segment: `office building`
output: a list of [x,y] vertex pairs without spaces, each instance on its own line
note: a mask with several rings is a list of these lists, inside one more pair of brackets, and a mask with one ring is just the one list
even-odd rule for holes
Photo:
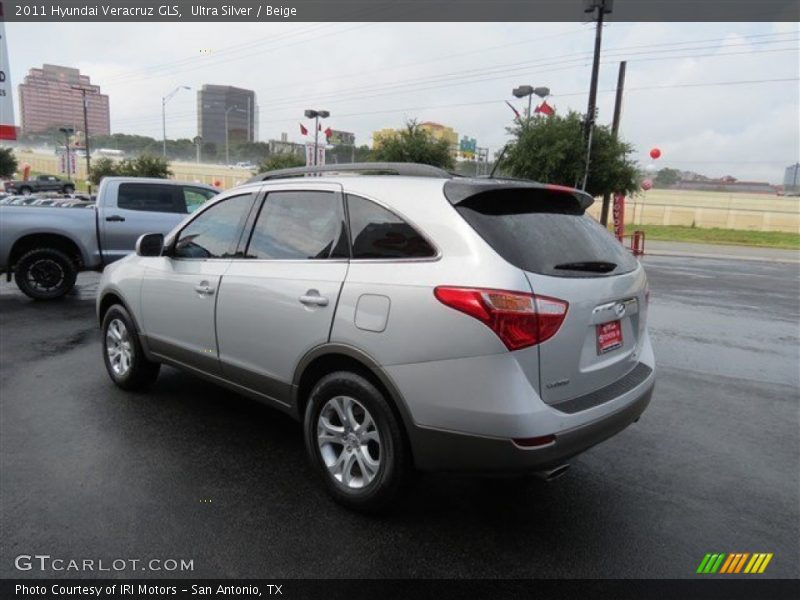
[[44,64],[42,68],[32,68],[19,87],[21,126],[23,133],[40,133],[55,130],[61,127],[68,127],[77,132],[84,132],[83,90],[86,90],[88,130],[90,135],[110,135],[109,97],[100,92],[100,86],[92,84],[89,75],[82,75],[78,69],[61,66]]
[[202,137],[203,143],[214,143],[220,148],[226,144],[226,129],[228,144],[235,144],[257,141],[258,119],[258,112],[255,92],[237,87],[205,84],[197,93],[198,136]]

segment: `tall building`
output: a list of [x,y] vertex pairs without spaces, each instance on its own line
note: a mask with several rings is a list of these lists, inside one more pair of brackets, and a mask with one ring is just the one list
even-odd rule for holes
[[258,115],[255,91],[229,86],[211,85],[205,84],[197,93],[198,135],[203,138],[203,143],[213,143],[221,147],[226,144],[226,112],[227,114],[227,139],[230,144],[257,141]]
[[784,182],[783,181],[784,192],[794,194],[800,193],[800,163],[795,164],[787,167],[785,171]]
[[418,125],[422,130],[427,131],[435,140],[445,140],[453,153],[455,154],[458,150],[458,146],[459,142],[458,137],[458,133],[452,128],[433,122],[423,122]]
[[73,68],[46,64],[41,68],[32,68],[19,87],[21,126],[24,133],[40,133],[61,127],[69,127],[78,132],[84,132],[83,94],[82,89],[86,91],[88,128],[90,135],[110,135],[109,97],[100,92],[100,86],[91,84],[89,76],[80,74],[80,70]]

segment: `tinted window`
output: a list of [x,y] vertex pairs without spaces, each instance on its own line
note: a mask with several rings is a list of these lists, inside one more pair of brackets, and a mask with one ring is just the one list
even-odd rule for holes
[[182,230],[175,245],[174,256],[184,258],[223,258],[234,257],[245,222],[253,203],[253,194],[247,194],[229,198],[211,207],[199,215]]
[[352,241],[352,258],[357,259],[386,259],[431,257],[437,253],[414,228],[393,213],[370,201],[358,196],[348,195],[347,199]]
[[154,184],[148,183],[123,183],[119,185],[118,200],[118,208],[130,210],[185,214],[187,212],[182,188],[177,185]]
[[183,190],[184,201],[187,213],[191,214],[208,200],[217,194],[216,192],[202,188],[195,188],[185,187]]
[[314,191],[281,191],[268,194],[255,225],[247,253],[248,258],[269,259],[321,259],[343,257],[347,256],[340,197],[332,192]]
[[545,190],[504,190],[478,194],[456,205],[457,210],[478,233],[508,262],[529,272],[564,277],[588,277],[620,274],[634,270],[638,264],[635,258],[600,224],[584,213],[577,201],[570,196]]

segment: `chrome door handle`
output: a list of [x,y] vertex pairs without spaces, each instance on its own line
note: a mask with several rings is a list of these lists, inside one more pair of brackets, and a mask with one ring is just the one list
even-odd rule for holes
[[207,282],[202,282],[194,288],[198,294],[208,296],[213,295],[215,291],[214,288],[210,287]]
[[299,297],[299,301],[304,305],[327,306],[329,302],[328,298],[321,296],[318,294],[307,294]]

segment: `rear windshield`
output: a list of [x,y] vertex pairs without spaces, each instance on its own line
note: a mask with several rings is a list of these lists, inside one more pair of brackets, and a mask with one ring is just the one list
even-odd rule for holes
[[526,271],[545,275],[565,277],[592,277],[616,275],[632,271],[637,267],[637,260],[616,239],[597,222],[585,214],[576,200],[567,194],[545,190],[498,190],[479,194],[465,200],[456,206],[458,212],[494,250],[510,263]]

